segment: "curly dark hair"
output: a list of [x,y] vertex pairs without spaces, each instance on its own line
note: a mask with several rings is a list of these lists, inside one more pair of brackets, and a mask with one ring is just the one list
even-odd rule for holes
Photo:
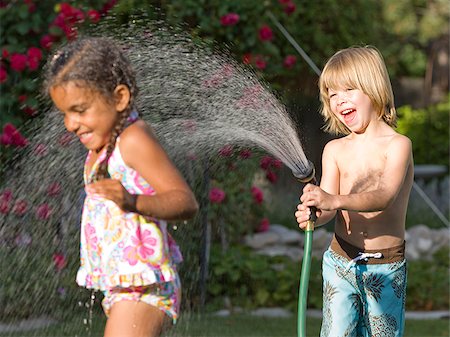
[[116,87],[121,84],[126,85],[130,91],[130,101],[128,107],[123,111],[107,145],[106,156],[95,175],[94,180],[99,180],[107,177],[108,161],[114,149],[117,137],[122,132],[128,117],[135,107],[135,100],[138,93],[138,89],[135,78],[135,73],[131,66],[131,64],[120,45],[113,40],[108,38],[96,37],[84,37],[67,44],[57,51],[51,56],[45,67],[44,87],[45,93],[48,93],[50,88],[54,86],[61,85],[70,81],[76,81],[81,85],[86,86],[102,95],[107,99],[113,99],[113,94]]

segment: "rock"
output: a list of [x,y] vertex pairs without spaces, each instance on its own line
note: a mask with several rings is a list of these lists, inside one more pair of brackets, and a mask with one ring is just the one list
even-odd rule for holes
[[252,317],[253,316],[266,317],[276,317],[287,318],[292,317],[293,314],[289,311],[283,308],[260,308],[251,312]]
[[289,229],[284,226],[276,224],[271,224],[269,228],[269,232],[271,232],[275,233],[279,235],[279,242],[287,244],[299,244],[299,245],[303,243],[303,237],[299,230],[293,230]]
[[274,256],[286,256],[293,260],[294,261],[298,261],[302,259],[303,255],[303,251],[301,248],[297,247],[293,247],[282,245],[274,245],[272,246],[268,246],[263,248],[256,251],[259,255],[260,254],[273,257]]
[[246,235],[244,241],[246,245],[254,249],[258,249],[263,247],[267,245],[273,244],[279,242],[279,235],[273,232],[271,232],[267,231],[267,232],[260,233],[256,233],[252,235]]

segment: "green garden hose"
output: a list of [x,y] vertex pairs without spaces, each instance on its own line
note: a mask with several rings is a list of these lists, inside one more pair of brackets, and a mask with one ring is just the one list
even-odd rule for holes
[[[306,321],[307,305],[308,287],[310,275],[311,260],[313,233],[315,227],[315,223],[317,219],[316,213],[317,209],[315,207],[311,207],[311,213],[305,229],[304,252],[302,260],[302,265],[299,289],[297,331],[298,337],[306,337]],[[295,177],[302,183],[308,183],[317,184],[315,177],[315,172],[314,165],[309,161],[310,172],[307,174],[300,174],[297,172],[293,172]]]
[[312,243],[314,227],[315,222],[313,220],[309,220],[307,226],[305,230],[304,253],[302,261],[302,270],[301,274],[299,290],[298,309],[298,337],[306,337],[306,322],[307,302],[308,288],[310,273],[311,261]]

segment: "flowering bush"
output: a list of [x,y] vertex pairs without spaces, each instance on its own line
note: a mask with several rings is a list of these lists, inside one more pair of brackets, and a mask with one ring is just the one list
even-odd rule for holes
[[0,161],[4,164],[13,147],[22,147],[26,145],[26,139],[16,130],[25,121],[36,116],[43,108],[42,104],[38,99],[40,84],[39,74],[46,57],[55,44],[76,38],[78,32],[83,26],[97,23],[111,8],[118,0],[96,0],[89,3],[95,8],[89,8],[83,5],[84,1],[74,1],[68,2],[54,1],[18,0],[14,1],[0,1],[0,20],[2,31],[0,38],[1,51],[0,58],[0,90],[2,94],[0,100],[0,127],[3,131],[0,135]]
[[[51,149],[45,144],[37,144],[31,141],[33,135],[24,133],[21,127],[25,121],[37,117],[44,107],[42,102],[38,98],[41,82],[39,76],[45,59],[56,44],[76,38],[79,30],[85,26],[97,23],[114,5],[115,0],[94,0],[89,2],[91,7],[87,7],[85,1],[76,1],[64,2],[58,1],[17,0],[13,1],[0,1],[0,21],[2,33],[0,37],[1,52],[0,57],[0,168],[0,247],[1,263],[0,267],[2,279],[0,286],[0,316],[2,320],[26,318],[32,316],[50,314],[54,317],[60,316],[62,306],[71,309],[66,311],[71,313],[76,306],[72,301],[79,298],[78,288],[73,280],[79,262],[77,244],[66,245],[62,242],[61,233],[65,224],[61,216],[63,191],[60,181],[33,181],[26,187],[28,193],[18,192],[15,180],[2,171],[9,158],[17,159],[26,156],[34,156],[44,159]],[[63,135],[57,142],[57,146],[66,146],[70,140]],[[77,225],[65,230],[67,235],[76,235]],[[65,219],[69,223],[77,223],[72,219]],[[4,183],[13,186],[5,189]],[[67,301],[68,294],[74,295]]]

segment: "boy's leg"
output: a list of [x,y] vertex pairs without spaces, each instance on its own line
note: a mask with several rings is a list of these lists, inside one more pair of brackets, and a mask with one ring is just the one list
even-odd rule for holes
[[324,253],[323,260],[323,319],[321,333],[321,337],[332,337],[330,336],[340,337],[344,336],[355,337],[360,335],[358,332],[359,328],[358,324],[361,313],[361,299],[357,289],[356,277],[353,270],[345,270],[348,261],[330,249]]
[[360,270],[366,270],[361,273],[359,282],[366,301],[365,327],[367,336],[399,337],[403,336],[404,326],[405,305],[406,291],[406,260],[387,264],[359,266]]

